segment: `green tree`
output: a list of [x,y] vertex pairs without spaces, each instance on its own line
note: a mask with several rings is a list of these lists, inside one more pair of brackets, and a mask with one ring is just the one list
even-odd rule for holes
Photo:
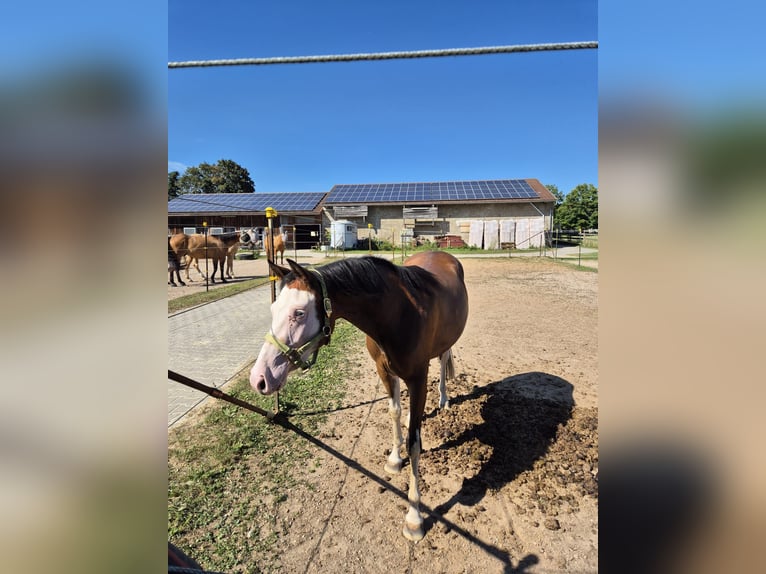
[[168,173],[168,201],[180,195],[179,175],[180,175],[178,171],[172,171]]
[[544,186],[549,190],[556,200],[555,204],[555,208],[557,208],[563,203],[565,196],[558,188],[555,184],[548,184]]
[[561,204],[556,210],[555,215],[555,222],[563,229],[598,229],[598,190],[593,184],[580,184],[568,193]]
[[215,165],[203,162],[197,166],[189,167],[179,179],[180,193],[251,193],[255,191],[255,186],[246,168],[242,167],[234,161],[221,159]]

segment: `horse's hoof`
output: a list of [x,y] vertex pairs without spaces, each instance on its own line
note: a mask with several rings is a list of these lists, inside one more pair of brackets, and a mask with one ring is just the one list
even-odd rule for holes
[[186,286],[186,283],[185,283],[181,281],[180,284],[182,286]]
[[384,466],[384,470],[390,474],[397,474],[401,472],[402,466],[402,461],[397,462],[399,463],[395,463],[387,462]]
[[403,533],[404,537],[413,542],[417,542],[423,539],[424,535],[424,532],[422,528],[422,524],[413,527],[409,525],[405,522]]

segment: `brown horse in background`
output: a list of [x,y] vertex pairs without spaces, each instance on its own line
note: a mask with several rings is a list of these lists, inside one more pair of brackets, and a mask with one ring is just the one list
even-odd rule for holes
[[226,261],[226,274],[228,278],[232,279],[236,278],[233,271],[233,263],[235,256],[239,249],[240,244],[239,242],[229,247],[227,252]]
[[[273,262],[276,263],[277,253],[280,257],[280,263],[284,264],[285,240],[285,234],[280,227],[274,230],[274,258]],[[272,261],[271,254],[272,254],[270,236],[268,228],[264,228],[264,247],[268,261]]]
[[215,275],[220,265],[221,280],[225,284],[226,280],[224,276],[227,256],[230,248],[239,243],[240,238],[239,233],[228,233],[230,234],[215,235],[193,234],[195,235],[175,234],[170,239],[170,245],[181,262],[185,260],[185,268],[187,280],[191,280],[189,276],[189,267],[193,264],[202,277],[207,279],[200,269],[198,263],[200,259],[213,259],[213,270],[210,280],[215,284]]
[[[281,278],[282,290],[271,308],[272,327],[250,373],[250,385],[261,394],[273,394],[284,385],[291,370],[311,367],[320,347],[328,343],[336,320],[342,317],[367,334],[367,346],[389,397],[389,413],[393,422],[393,447],[384,468],[391,473],[400,472],[402,467],[400,451],[403,442],[401,428],[400,377],[409,389],[409,426],[406,446],[410,462],[409,506],[403,532],[406,538],[417,541],[424,536],[419,505],[418,469],[421,446],[420,430],[425,408],[429,363],[432,358],[441,358],[442,390],[445,376],[453,372],[451,348],[462,334],[468,316],[468,300],[462,265],[451,255],[438,250],[414,254],[400,267],[385,259],[370,256],[332,262],[318,269],[310,270],[288,259],[290,270],[270,263],[271,271]],[[439,406],[447,406],[446,393],[442,394]]]

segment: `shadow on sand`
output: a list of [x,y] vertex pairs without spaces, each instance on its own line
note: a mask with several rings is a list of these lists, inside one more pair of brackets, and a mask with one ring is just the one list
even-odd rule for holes
[[[433,509],[437,517],[443,516],[457,503],[467,506],[474,506],[483,499],[489,489],[496,490],[511,482],[521,473],[532,468],[535,462],[545,455],[556,436],[560,426],[566,425],[571,417],[574,404],[571,384],[563,379],[543,372],[530,372],[509,377],[450,400],[451,410],[437,416],[433,412],[429,416],[429,431],[445,438],[443,443],[428,452],[436,457],[445,456],[452,464],[456,451],[480,461],[477,474],[463,480],[460,490],[447,500]],[[434,517],[428,517],[424,526],[427,532],[436,522]],[[469,425],[463,421],[478,420],[478,424]],[[479,411],[479,417],[471,412],[471,408]],[[471,444],[470,450],[460,447]],[[462,459],[467,465],[470,459]]]

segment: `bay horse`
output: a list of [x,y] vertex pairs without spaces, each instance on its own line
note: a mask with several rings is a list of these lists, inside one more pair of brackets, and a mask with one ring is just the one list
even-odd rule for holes
[[[274,230],[274,263],[276,263],[277,253],[280,257],[280,263],[284,265],[285,239],[286,233],[282,232],[281,226]],[[265,228],[263,233],[264,237],[263,243],[267,258],[267,260],[271,261],[271,240],[268,228]]]
[[221,282],[227,282],[224,276],[227,256],[230,248],[239,243],[240,239],[240,233],[227,233],[229,234],[213,235],[195,234],[191,235],[181,234],[175,234],[170,239],[170,244],[180,261],[185,261],[184,266],[187,280],[191,281],[189,274],[189,268],[193,265],[198,272],[203,278],[207,279],[200,269],[199,264],[199,259],[213,259],[213,270],[210,280],[215,284],[215,275],[220,265]]
[[447,407],[445,377],[453,373],[451,348],[463,332],[468,314],[468,300],[462,264],[450,254],[440,251],[415,253],[400,267],[385,259],[369,256],[336,261],[317,269],[307,269],[288,258],[289,269],[270,263],[271,271],[281,279],[281,291],[271,308],[272,318],[271,328],[250,374],[250,384],[259,393],[266,395],[276,392],[285,385],[289,372],[310,367],[316,359],[319,348],[329,342],[336,320],[342,317],[367,334],[366,345],[389,397],[389,412],[393,425],[393,446],[384,468],[388,473],[399,473],[402,467],[400,451],[403,442],[401,428],[400,377],[408,387],[410,403],[409,424],[406,445],[410,463],[409,505],[402,532],[407,539],[417,541],[423,538],[423,521],[419,508],[418,466],[421,449],[420,430],[426,402],[428,372],[430,360],[437,357],[441,359],[440,407]]

